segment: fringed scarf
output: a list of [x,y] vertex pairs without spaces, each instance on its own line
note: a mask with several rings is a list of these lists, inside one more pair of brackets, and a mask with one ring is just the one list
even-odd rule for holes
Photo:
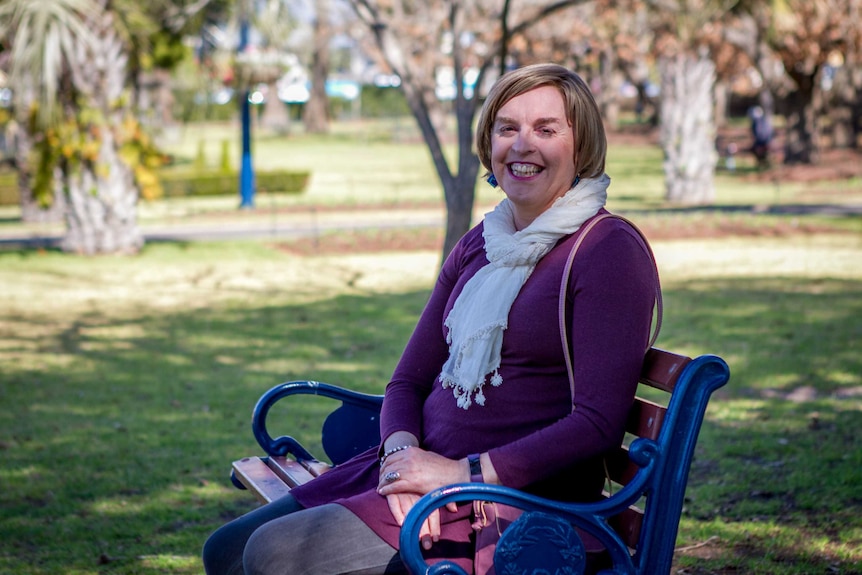
[[449,356],[439,377],[444,388],[452,388],[458,406],[466,410],[474,402],[484,406],[485,398],[482,389],[489,374],[491,384],[496,387],[504,383],[499,372],[503,333],[508,325],[508,316],[515,298],[541,258],[551,250],[561,237],[574,233],[605,205],[610,178],[605,174],[598,178],[582,179],[571,189],[523,230],[515,231],[513,206],[506,198],[484,218],[485,251],[489,263],[482,268],[465,284],[445,322],[448,332]]

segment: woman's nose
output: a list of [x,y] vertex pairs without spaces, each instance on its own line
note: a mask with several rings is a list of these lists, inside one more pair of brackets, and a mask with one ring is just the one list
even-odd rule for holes
[[520,130],[518,133],[512,146],[513,150],[522,153],[531,151],[533,147],[533,140],[531,130]]

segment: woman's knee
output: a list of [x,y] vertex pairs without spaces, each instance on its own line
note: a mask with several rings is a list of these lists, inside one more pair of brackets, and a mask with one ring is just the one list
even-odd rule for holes
[[248,540],[242,557],[246,575],[290,575],[342,573],[383,573],[398,551],[390,547],[356,516],[339,505],[332,504],[323,506],[277,519],[258,528]]
[[231,522],[215,530],[205,542],[202,551],[202,558],[205,571],[208,575],[242,575],[242,556],[244,539],[237,536],[235,527]]
[[[276,573],[285,573],[291,557],[296,557],[302,546],[297,539],[303,535],[300,533],[288,536],[281,529],[276,526],[277,522],[273,522],[259,527],[251,536],[246,543],[242,557],[242,566],[246,575],[272,575]],[[272,570],[277,566],[279,571]]]
[[204,567],[208,575],[225,574],[242,574],[242,558],[244,549],[249,538],[255,530],[271,521],[302,509],[292,496],[288,495],[283,498],[258,508],[222,526],[212,533],[205,543],[202,552]]

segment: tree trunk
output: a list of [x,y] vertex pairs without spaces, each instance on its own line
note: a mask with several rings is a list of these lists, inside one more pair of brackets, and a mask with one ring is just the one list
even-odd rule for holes
[[723,128],[727,126],[728,106],[731,89],[726,81],[719,81],[715,83],[714,94],[714,125],[718,128]]
[[601,89],[595,95],[601,110],[607,130],[611,132],[618,131],[620,123],[620,90],[623,83],[623,76],[617,69],[614,52],[610,49],[604,49],[600,57],[599,76]]
[[789,165],[796,164],[815,164],[819,160],[820,144],[819,129],[817,118],[819,107],[820,94],[816,87],[817,72],[810,74],[792,74],[797,86],[797,90],[790,94],[787,100],[788,107],[787,122],[784,151],[784,163]]
[[263,111],[259,121],[261,126],[280,135],[284,135],[290,132],[290,125],[287,105],[279,99],[277,83],[274,81],[268,84],[267,97],[263,107]]
[[714,202],[715,194],[713,177],[717,160],[715,145],[715,129],[713,119],[713,88],[715,81],[715,64],[706,57],[682,53],[674,56],[665,56],[660,59],[661,93],[660,134],[665,157],[664,166],[666,189],[666,198],[669,202],[688,204],[704,204]]
[[419,126],[432,157],[433,164],[442,184],[445,204],[447,209],[446,231],[442,255],[444,261],[459,239],[471,228],[476,182],[480,163],[472,148],[472,122],[475,115],[475,100],[456,99],[456,118],[458,130],[458,174],[453,174],[444,155],[438,129],[432,120],[433,114],[429,110],[421,92],[406,82],[402,86],[410,109]]
[[[458,171],[454,178],[440,178],[444,183],[444,194],[447,210],[447,222],[441,264],[460,239],[471,228],[477,177],[481,165],[473,147],[474,140],[473,125],[476,112],[478,93],[471,99],[465,99],[463,92],[459,90],[455,102],[455,109],[458,149]],[[483,71],[479,76],[480,80],[485,76]],[[463,85],[459,75],[457,82]]]
[[104,171],[94,166],[84,165],[77,171],[66,170],[63,179],[65,184],[68,204],[66,215],[67,232],[61,243],[61,247],[64,251],[87,255],[103,253],[136,253],[143,245],[143,237],[137,225],[136,211],[137,195],[132,172],[119,156],[113,136],[106,135],[102,143],[98,166],[108,166]]
[[138,198],[138,190],[131,169],[120,156],[117,138],[126,110],[120,104],[127,78],[127,53],[113,26],[111,13],[106,10],[92,15],[91,24],[98,42],[89,57],[87,66],[76,81],[85,105],[96,110],[103,120],[98,125],[100,140],[99,156],[95,163],[85,162],[74,168],[65,163],[62,177],[67,197],[66,223],[67,231],[60,246],[65,251],[88,255],[102,253],[135,253],[143,246],[143,236],[137,225],[136,205]]
[[303,109],[303,120],[306,133],[325,133],[329,132],[328,111],[328,100],[325,88],[328,76],[329,62],[329,43],[331,39],[331,30],[329,22],[328,0],[318,0],[313,39],[314,47],[311,65],[311,90],[308,101]]
[[832,146],[836,148],[855,148],[859,146],[858,139],[860,129],[859,122],[862,111],[862,88],[859,84],[862,79],[862,72],[855,64],[855,55],[848,54],[842,67],[835,69],[828,114],[830,119],[832,140]]

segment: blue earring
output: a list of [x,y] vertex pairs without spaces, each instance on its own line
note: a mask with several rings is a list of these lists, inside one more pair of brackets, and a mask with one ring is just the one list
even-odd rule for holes
[[488,178],[487,177],[487,182],[490,186],[495,188],[498,186],[498,182],[493,174],[490,174]]
[[570,189],[575,187],[580,181],[580,176],[581,175],[577,174],[572,184]]

